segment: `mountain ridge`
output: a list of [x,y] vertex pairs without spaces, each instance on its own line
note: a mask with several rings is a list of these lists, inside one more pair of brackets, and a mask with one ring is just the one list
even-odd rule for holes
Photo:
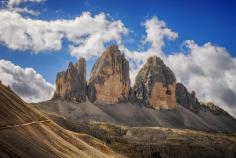
[[[187,128],[206,131],[213,131],[232,132],[236,131],[236,120],[222,109],[212,103],[200,103],[197,98],[195,92],[190,93],[184,85],[176,82],[175,76],[171,69],[165,65],[163,61],[158,57],[154,56],[149,57],[141,69],[136,77],[136,81],[133,87],[130,86],[129,69],[129,64],[117,46],[111,44],[104,52],[94,65],[91,71],[90,78],[87,82],[87,88],[85,89],[87,98],[79,102],[70,98],[62,97],[53,98],[52,100],[36,104],[38,108],[46,113],[53,113],[57,115],[61,115],[65,118],[74,121],[79,121],[96,120],[109,123],[115,123],[128,126],[147,127],[152,127],[157,126],[175,128]],[[84,78],[81,83],[84,87]],[[68,76],[74,76],[72,73]],[[76,75],[80,75],[77,71]],[[81,84],[78,79],[77,82]],[[79,91],[82,89],[76,89]],[[81,94],[85,94],[83,91]],[[79,59],[84,61],[84,59]]]
[[[116,45],[110,45],[97,60],[92,69],[90,74],[90,78],[86,81],[86,62],[84,58],[80,58],[76,64],[74,65],[70,62],[67,70],[58,73],[56,79],[56,89],[52,99],[60,99],[72,102],[81,103],[87,100],[96,104],[115,104],[125,102],[132,102],[141,104],[148,107],[159,109],[174,109],[179,104],[192,111],[198,112],[203,105],[207,105],[208,103],[200,104],[194,91],[190,93],[185,86],[181,83],[176,82],[175,76],[171,69],[165,65],[161,58],[154,56],[149,57],[145,65],[140,70],[136,77],[134,85],[132,88],[130,84],[129,67],[129,63]],[[215,107],[218,107],[218,112],[228,113],[213,103]],[[99,91],[97,95],[101,97],[100,101],[96,101],[96,91]],[[108,97],[108,95],[112,96],[112,94],[117,95],[114,97]],[[64,93],[60,93],[60,91],[65,91]],[[69,70],[73,68],[73,72]],[[204,106],[205,108],[209,108],[208,106]]]

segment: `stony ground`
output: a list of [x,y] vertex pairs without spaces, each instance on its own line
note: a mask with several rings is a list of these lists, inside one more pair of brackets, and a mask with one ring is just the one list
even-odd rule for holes
[[158,127],[180,128],[184,128],[195,129],[205,131],[213,131],[232,132],[236,132],[236,120],[230,117],[223,115],[212,114],[209,110],[203,110],[195,113],[187,109],[182,106],[178,105],[176,109],[170,110],[157,110],[140,105],[127,102],[128,103],[123,103],[111,105],[96,105],[88,101],[78,104],[60,100],[51,100],[44,102],[35,104],[36,107],[42,111],[49,114],[53,114],[61,116],[71,121],[82,121],[93,120],[103,122],[128,126],[137,127],[153,127],[160,126]]
[[77,132],[81,132],[86,133],[95,137],[101,140],[113,149],[118,152],[132,158],[175,158],[218,158],[236,158],[236,134],[211,133],[185,129],[162,128],[158,127],[131,127],[121,126],[98,122],[91,121],[83,122],[78,122],[74,123],[56,116],[52,117],[53,119],[66,128]]

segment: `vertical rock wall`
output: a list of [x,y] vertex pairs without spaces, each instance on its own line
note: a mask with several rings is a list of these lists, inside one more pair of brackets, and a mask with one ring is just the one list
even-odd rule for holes
[[74,65],[70,62],[66,71],[60,72],[57,74],[56,83],[56,88],[53,99],[54,98],[59,98],[74,102],[84,102],[86,99],[87,86],[86,83],[86,66],[85,59],[82,58]]
[[129,68],[129,64],[122,53],[120,51],[117,46],[113,45],[108,48],[105,51],[102,55],[102,56],[98,58],[94,66],[93,66],[88,84],[88,97],[90,101],[95,103],[98,104],[113,104],[126,101],[128,100],[130,87]]
[[159,109],[172,109],[176,108],[176,93],[175,95],[176,87],[176,80],[173,72],[165,65],[161,59],[155,56],[154,56],[147,58],[147,63],[142,67],[137,76],[135,82],[133,89],[134,96],[138,102],[151,106],[152,108]]

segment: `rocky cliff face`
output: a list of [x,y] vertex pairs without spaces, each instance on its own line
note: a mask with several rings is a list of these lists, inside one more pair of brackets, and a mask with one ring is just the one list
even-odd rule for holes
[[87,87],[86,82],[86,66],[85,59],[82,58],[74,65],[70,62],[66,71],[60,72],[57,74],[56,85],[56,90],[53,98],[59,98],[64,99],[68,101],[77,102],[82,102],[86,100],[86,92]]
[[88,97],[90,101],[95,103],[98,104],[113,104],[125,101],[127,101],[127,100],[129,96],[130,85],[129,70],[129,64],[122,53],[120,51],[117,46],[113,45],[108,48],[105,51],[102,55],[102,56],[98,58],[94,66],[93,66],[88,84]]
[[197,99],[194,91],[190,93],[188,91],[184,85],[180,83],[177,83],[176,86],[176,97],[177,103],[194,112],[198,112],[199,111],[201,106]]
[[138,102],[148,105],[149,105],[153,108],[158,109],[171,109],[176,108],[176,92],[175,94],[176,88],[176,80],[173,72],[165,65],[161,59],[155,56],[153,56],[148,58],[147,63],[142,67],[137,76],[135,82],[133,89],[134,96]]

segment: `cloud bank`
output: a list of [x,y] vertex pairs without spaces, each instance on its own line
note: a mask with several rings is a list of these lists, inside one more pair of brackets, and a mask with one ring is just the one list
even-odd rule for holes
[[95,56],[103,50],[106,43],[110,41],[115,41],[120,43],[123,34],[127,34],[128,30],[125,28],[124,24],[120,21],[112,21],[108,20],[107,16],[103,13],[93,16],[88,12],[81,13],[82,15],[71,20],[55,20],[49,21],[33,19],[28,17],[24,17],[18,13],[7,10],[0,10],[0,19],[1,23],[0,28],[0,42],[9,48],[16,50],[23,50],[21,51],[30,50],[35,53],[39,53],[45,51],[52,51],[61,50],[63,41],[65,38],[69,43],[71,55],[78,57],[82,57],[89,58]]
[[28,102],[37,102],[47,100],[51,98],[53,94],[54,90],[54,86],[49,83],[39,74],[33,69],[31,68],[22,68],[19,66],[15,65],[9,61],[0,59],[0,79],[4,85],[8,85],[9,86],[23,99]]
[[44,0],[7,0],[6,4],[6,8],[12,12],[20,13],[24,13],[36,16],[40,13],[39,12],[29,9],[26,7],[19,7],[20,4],[28,2],[35,3],[40,3],[46,1]]

